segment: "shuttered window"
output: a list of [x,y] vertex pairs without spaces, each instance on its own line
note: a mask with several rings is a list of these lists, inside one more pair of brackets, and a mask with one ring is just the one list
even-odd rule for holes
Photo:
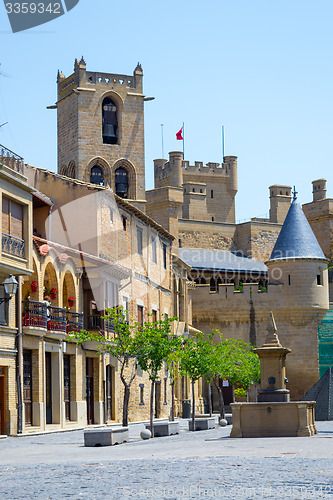
[[2,232],[17,238],[23,239],[23,206],[3,196],[2,203]]

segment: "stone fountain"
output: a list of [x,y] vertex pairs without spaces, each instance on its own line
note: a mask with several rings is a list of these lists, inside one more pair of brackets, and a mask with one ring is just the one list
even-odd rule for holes
[[277,330],[272,311],[269,318],[267,329],[268,333],[266,340],[262,347],[255,349],[260,359],[261,375],[261,386],[258,396],[258,403],[231,403],[233,425],[230,437],[271,437],[294,436],[311,436],[317,433],[314,417],[315,401],[290,401],[290,394],[286,387],[287,380],[285,364],[286,356],[292,351],[280,344],[277,334]]

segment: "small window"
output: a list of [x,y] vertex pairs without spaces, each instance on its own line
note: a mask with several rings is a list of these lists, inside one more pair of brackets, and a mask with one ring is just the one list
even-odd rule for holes
[[103,144],[117,144],[117,133],[118,127],[117,108],[114,102],[109,98],[104,98],[102,106],[102,122]]
[[288,275],[288,284],[290,287],[291,283],[291,275]]
[[212,221],[216,220],[214,219],[216,218],[212,217]]
[[152,259],[153,263],[157,264],[157,242],[155,237],[152,237]]
[[140,401],[139,405],[144,405],[144,384],[139,384],[140,392]]
[[323,285],[322,274],[317,274],[317,284],[318,286],[322,286]]
[[192,191],[195,192],[195,188],[193,188]]
[[122,217],[123,230],[126,231],[127,227],[127,219],[124,215],[120,216]]
[[157,312],[156,310],[152,310],[152,320],[153,322],[157,322]]
[[211,199],[215,198],[214,197],[214,194],[212,189],[211,191]]
[[97,165],[96,165],[92,167],[90,177],[90,183],[102,186],[104,186],[104,180],[103,171],[101,167]]
[[167,269],[167,246],[164,242],[163,244],[163,263],[164,269]]
[[112,208],[110,207],[109,206],[110,219],[110,223],[113,224],[114,220],[114,212]]
[[204,190],[200,189],[200,193],[203,193],[203,191]]
[[143,308],[144,310],[143,306],[139,305],[137,307],[138,317],[138,321],[139,325],[143,326]]
[[138,227],[137,228],[137,251],[139,255],[142,255],[143,253],[143,232],[142,228]]

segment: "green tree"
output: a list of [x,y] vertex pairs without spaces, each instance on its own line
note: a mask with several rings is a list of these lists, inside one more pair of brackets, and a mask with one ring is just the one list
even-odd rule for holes
[[151,383],[150,400],[150,427],[153,438],[154,436],[153,420],[154,412],[154,393],[156,380],[158,379],[160,370],[161,370],[165,361],[167,363],[171,361],[171,355],[179,348],[180,342],[178,337],[171,334],[171,324],[176,318],[169,318],[165,314],[163,319],[159,321],[146,321],[143,326],[137,324],[137,330],[135,336],[137,361],[142,370],[147,372]]
[[106,309],[107,314],[103,319],[112,325],[113,332],[109,338],[98,332],[90,332],[83,330],[79,332],[70,332],[69,338],[78,342],[79,345],[86,341],[93,341],[97,342],[98,348],[102,353],[108,353],[119,361],[120,365],[120,378],[124,387],[123,412],[122,425],[127,428],[128,422],[128,412],[131,386],[137,374],[136,349],[137,344],[135,340],[135,326],[128,321],[126,314],[121,307],[116,308]]
[[225,413],[223,393],[220,383],[220,379],[227,379],[231,385],[238,384],[246,390],[252,382],[257,383],[260,377],[260,365],[258,355],[253,352],[253,347],[248,343],[234,339],[224,339],[217,329],[212,335],[218,337],[218,342],[214,344],[211,355],[211,360],[210,372],[207,379],[214,384],[218,392],[220,413],[220,418],[225,418]]
[[185,375],[190,378],[192,389],[192,430],[195,430],[195,384],[200,378],[205,377],[207,378],[211,372],[212,354],[213,347],[211,342],[212,334],[205,339],[203,334],[196,334],[195,336],[185,339],[183,336],[183,343],[178,358],[180,371],[181,375]]

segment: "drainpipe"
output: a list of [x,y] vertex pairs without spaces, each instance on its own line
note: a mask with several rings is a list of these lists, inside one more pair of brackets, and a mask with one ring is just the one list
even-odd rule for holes
[[22,435],[23,427],[23,406],[22,391],[23,369],[23,359],[22,318],[22,277],[18,275],[18,289],[16,297],[16,313],[17,335],[17,382],[18,404],[18,410],[17,433]]

